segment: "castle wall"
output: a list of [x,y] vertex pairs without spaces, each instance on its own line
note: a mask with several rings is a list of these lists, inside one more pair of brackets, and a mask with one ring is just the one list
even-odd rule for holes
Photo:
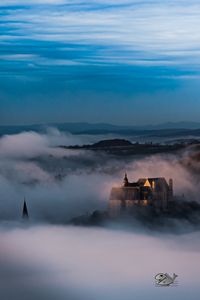
[[128,183],[129,185],[124,186],[116,188],[112,188],[110,196],[109,207],[110,214],[113,216],[116,216],[120,214],[122,210],[129,210],[136,205],[143,206],[147,206],[152,205],[156,208],[160,210],[166,210],[168,206],[169,201],[173,198],[173,183],[170,179],[169,186],[164,178],[151,178],[147,181],[143,179],[138,180],[138,183]]
[[110,200],[109,203],[109,213],[111,217],[115,217],[120,214],[121,210],[121,201],[119,200]]

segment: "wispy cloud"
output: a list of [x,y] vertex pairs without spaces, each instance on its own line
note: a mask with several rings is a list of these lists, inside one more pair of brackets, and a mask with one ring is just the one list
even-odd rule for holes
[[11,54],[7,55],[0,55],[0,59],[3,60],[13,61],[17,60],[20,61],[24,61],[31,60],[37,58],[37,56],[32,54]]
[[[188,2],[184,0],[178,1],[165,0],[139,1],[132,0],[122,1],[102,0],[88,1],[76,0],[72,2],[67,0],[34,0],[30,1],[9,0],[0,3],[2,7],[1,18],[1,25],[2,34],[0,40],[2,46],[1,53],[7,49],[6,45],[13,43],[17,52],[7,53],[8,60],[14,55],[20,61],[29,56],[34,60],[35,50],[39,57],[46,57],[46,62],[40,59],[38,64],[44,65],[75,65],[81,62],[88,65],[97,64],[114,64],[142,66],[175,66],[191,70],[198,67],[199,71],[200,43],[200,3],[195,0]],[[27,46],[31,43],[35,45],[31,50]],[[17,53],[21,45],[23,52]],[[55,43],[50,48],[48,43]]]

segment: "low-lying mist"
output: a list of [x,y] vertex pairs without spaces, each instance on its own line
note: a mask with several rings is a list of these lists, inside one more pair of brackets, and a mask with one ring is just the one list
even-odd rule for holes
[[[126,226],[121,230],[117,227],[95,228],[52,225],[48,223],[64,224],[74,217],[95,210],[107,210],[110,187],[121,184],[125,172],[127,172],[130,181],[135,181],[140,177],[156,177],[160,176],[174,179],[174,191],[176,195],[184,195],[186,201],[199,201],[199,149],[189,148],[179,153],[137,157],[115,156],[100,152],[62,149],[57,146],[75,144],[92,143],[94,138],[75,136],[61,133],[51,129],[45,133],[25,132],[17,135],[5,136],[0,139],[0,284],[0,299],[7,300],[85,300],[101,300],[164,299],[198,300],[200,292],[199,284],[200,254],[199,231],[178,235],[174,232],[162,234],[157,231],[141,230],[142,225],[136,222],[133,230]],[[159,288],[155,286],[154,277],[158,272],[178,273],[178,283],[175,287]],[[30,218],[30,223],[20,222],[24,195],[26,197]],[[178,228],[189,225],[185,222],[178,222]],[[38,225],[42,223],[47,225]]]
[[90,143],[94,142],[94,137],[73,135],[62,133],[55,129],[48,129],[46,133],[41,134],[33,132],[25,132],[15,135],[3,136],[0,140],[0,218],[4,220],[8,219],[13,220],[21,219],[21,212],[24,196],[26,198],[30,216],[33,221],[37,220],[58,223],[65,223],[72,217],[98,209],[103,210],[107,209],[110,187],[121,184],[125,171],[127,172],[130,181],[135,181],[141,177],[165,177],[174,179],[174,192],[178,195],[183,195],[187,201],[199,201],[199,174],[196,170],[200,169],[198,161],[192,162],[196,169],[191,168],[192,156],[195,150],[191,149],[175,154],[164,154],[138,158],[134,157],[118,157],[101,152],[94,152],[87,150],[70,150],[57,147],[63,145]]
[[[0,298],[8,300],[49,300],[53,299],[62,300],[66,299],[75,300],[89,299],[94,300],[108,300],[155,299],[167,299],[198,300],[200,291],[199,284],[200,252],[199,233],[178,236],[168,235],[163,236],[159,235],[154,236],[101,229],[73,227],[44,226],[40,227],[35,226],[27,228],[16,227],[7,229],[1,227],[0,234],[1,247],[0,256]],[[174,271],[178,275],[177,286],[160,288],[155,286],[154,277],[159,272],[168,272],[171,276]]]

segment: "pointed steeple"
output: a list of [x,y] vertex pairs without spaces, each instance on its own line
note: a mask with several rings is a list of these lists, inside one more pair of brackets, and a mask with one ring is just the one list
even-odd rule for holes
[[24,219],[29,219],[29,216],[27,206],[25,199],[24,200],[23,208],[22,217]]
[[124,187],[128,186],[129,182],[128,180],[127,173],[125,173],[124,180],[123,181]]

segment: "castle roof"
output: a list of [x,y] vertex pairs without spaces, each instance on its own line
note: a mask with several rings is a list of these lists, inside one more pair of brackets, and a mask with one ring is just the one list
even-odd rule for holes
[[137,200],[142,198],[143,193],[148,193],[150,197],[151,196],[153,191],[160,192],[164,190],[169,188],[169,186],[165,178],[164,177],[148,178],[141,178],[136,182],[129,182],[127,176],[126,177],[127,179],[124,185],[120,187],[113,187],[111,190],[110,196],[110,200]]
[[140,186],[144,186],[147,181],[149,182],[152,187],[153,183],[160,184],[158,183],[163,184],[164,184],[168,186],[168,184],[165,178],[163,177],[156,177],[154,178],[141,178],[137,180],[139,181],[135,182],[128,182],[128,186],[130,186],[131,188],[131,186],[135,187]]

